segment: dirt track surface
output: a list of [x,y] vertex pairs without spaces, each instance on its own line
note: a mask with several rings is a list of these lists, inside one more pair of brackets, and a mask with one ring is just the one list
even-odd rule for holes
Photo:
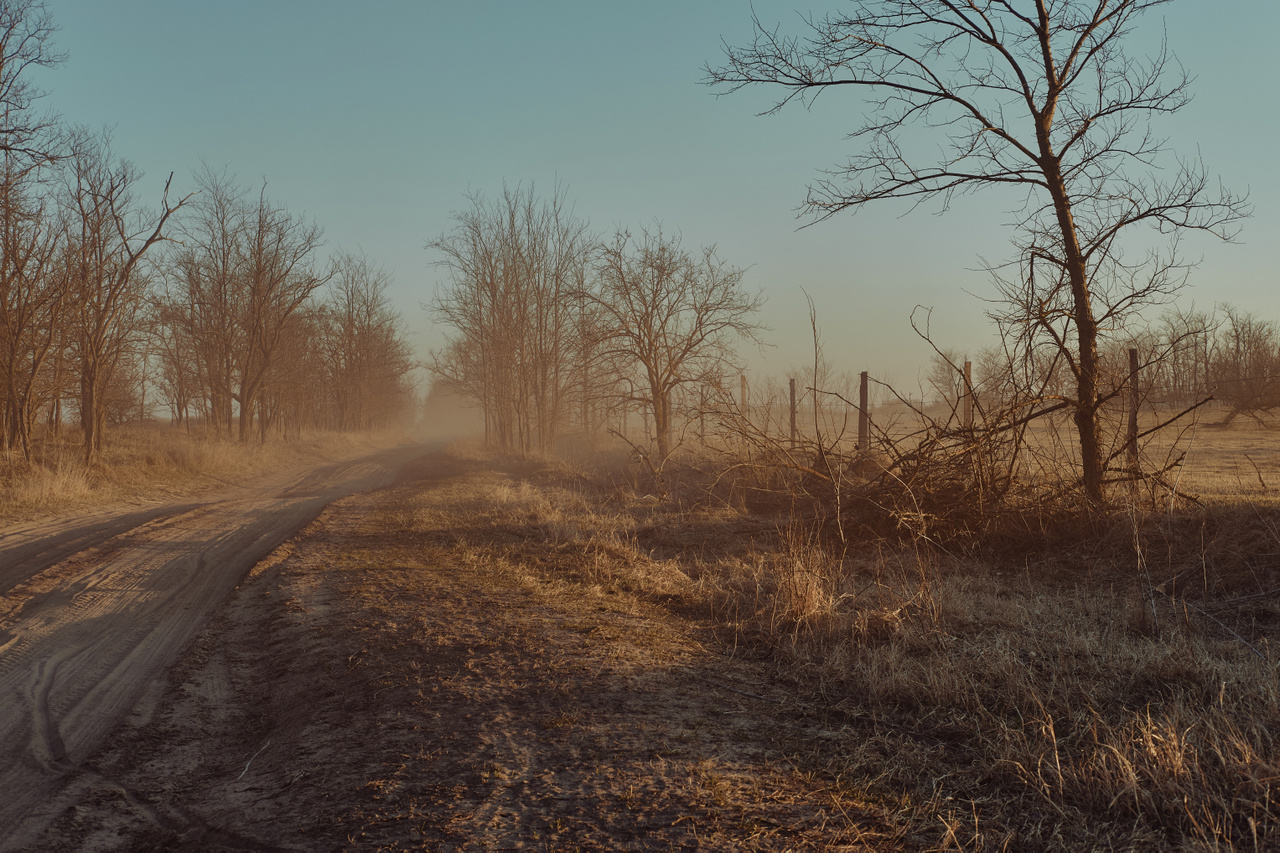
[[0,787],[0,849],[40,848],[33,839],[95,773],[85,763],[181,652],[254,564],[312,519],[331,501],[353,492],[388,484],[406,461],[425,452],[419,446],[392,450],[241,488],[214,500],[30,524],[6,530],[0,545]]
[[[505,850],[839,850],[900,848],[885,822],[802,755],[835,732],[764,673],[701,643],[696,626],[656,601],[523,580],[471,547],[477,540],[514,541],[509,531],[492,529],[470,502],[476,479],[503,475],[428,456],[410,465],[393,488],[340,500],[257,567],[101,750],[81,765],[40,828],[19,839],[34,849],[91,850]],[[404,520],[424,499],[442,522],[434,527]]]

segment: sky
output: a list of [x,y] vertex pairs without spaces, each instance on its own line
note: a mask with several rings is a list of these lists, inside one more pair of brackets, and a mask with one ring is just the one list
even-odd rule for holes
[[[445,278],[425,244],[447,231],[470,193],[498,194],[504,185],[531,184],[544,196],[561,184],[578,214],[600,233],[655,225],[680,233],[687,248],[714,244],[724,261],[745,269],[744,286],[766,296],[764,347],[743,350],[750,374],[779,376],[814,359],[806,292],[816,307],[825,354],[837,371],[861,371],[912,388],[931,353],[910,329],[915,306],[932,309],[930,329],[939,346],[973,352],[994,340],[985,312],[994,290],[980,263],[1010,256],[1007,198],[988,194],[962,199],[948,213],[886,205],[812,224],[796,217],[808,184],[855,149],[845,136],[858,125],[862,104],[840,93],[763,117],[773,93],[760,88],[718,98],[703,82],[705,65],[721,63],[724,45],[750,40],[752,8],[762,21],[799,34],[805,12],[821,13],[841,3],[768,0],[650,0],[646,2],[306,0],[183,2],[163,0],[45,0],[60,30],[54,40],[68,59],[37,77],[47,105],[73,124],[112,129],[115,151],[146,173],[140,196],[154,205],[170,171],[178,192],[190,190],[201,164],[228,171],[320,224],[328,250],[362,250],[392,274],[392,294],[421,354],[443,343],[424,306]],[[1193,104],[1156,127],[1181,154],[1199,155],[1228,188],[1248,192],[1255,211],[1234,245],[1193,237],[1183,249],[1198,265],[1181,302],[1205,308],[1224,301],[1280,321],[1280,299],[1273,248],[1280,225],[1280,181],[1274,161],[1280,122],[1271,56],[1280,10],[1274,0],[1182,0],[1145,19],[1144,39],[1166,33],[1171,50],[1196,77]]]

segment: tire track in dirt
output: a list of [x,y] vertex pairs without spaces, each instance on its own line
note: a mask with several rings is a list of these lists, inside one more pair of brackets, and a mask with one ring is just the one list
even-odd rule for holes
[[[325,505],[344,494],[388,484],[404,462],[425,451],[416,447],[386,451],[367,459],[337,464],[240,493],[237,497],[153,517],[53,565],[9,589],[0,601],[0,787],[0,849],[22,849],[58,811],[61,792],[73,787],[81,765],[137,702],[149,683],[171,663],[256,561],[318,515]],[[70,531],[65,542],[87,542],[84,533]]]
[[0,595],[4,594],[46,568],[77,553],[100,544],[149,522],[179,515],[204,504],[200,503],[183,503],[120,513],[96,514],[27,523],[0,531]]

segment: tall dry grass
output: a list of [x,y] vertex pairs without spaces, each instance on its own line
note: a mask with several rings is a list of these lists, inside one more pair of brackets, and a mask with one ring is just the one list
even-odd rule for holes
[[472,474],[422,496],[393,523],[403,531],[445,537],[477,564],[511,574],[544,595],[598,596],[616,604],[619,592],[690,617],[727,652],[767,660],[822,730],[821,738],[796,733],[796,761],[820,766],[839,783],[890,806],[928,848],[973,850],[1280,850],[1280,748],[1274,734],[1280,731],[1280,576],[1269,569],[1280,549],[1280,514],[1262,505],[1232,505],[1156,517],[1119,514],[1087,536],[1037,551],[948,553],[917,541],[875,540],[838,550],[820,528],[761,518],[723,504],[657,503],[630,484],[624,471],[509,461],[496,467],[470,462]]
[[91,467],[83,464],[78,430],[66,430],[58,437],[38,442],[30,463],[15,453],[0,456],[0,523],[35,516],[90,510],[106,504],[126,504],[171,499],[230,488],[275,471],[347,457],[366,450],[407,441],[401,433],[372,434],[310,433],[295,439],[245,443],[155,424],[123,426],[113,430],[99,462]]

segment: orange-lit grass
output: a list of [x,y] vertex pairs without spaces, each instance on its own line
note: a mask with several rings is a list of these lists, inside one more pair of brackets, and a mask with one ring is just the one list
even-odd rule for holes
[[404,439],[401,434],[351,434],[312,432],[295,439],[242,443],[201,432],[190,432],[156,424],[125,426],[111,429],[99,463],[84,466],[79,432],[68,428],[61,436],[38,442],[30,464],[15,453],[0,456],[0,522],[31,516],[87,510],[106,504],[150,502],[228,488],[272,471],[349,456],[364,449],[393,444]]

